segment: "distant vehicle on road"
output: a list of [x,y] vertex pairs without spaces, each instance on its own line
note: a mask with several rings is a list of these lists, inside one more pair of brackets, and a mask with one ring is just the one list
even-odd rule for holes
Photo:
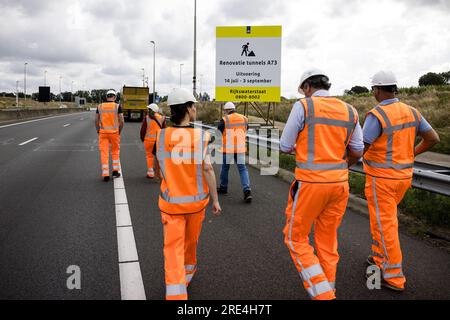
[[149,87],[130,87],[124,86],[121,91],[120,97],[120,101],[124,115],[125,120],[143,120],[145,112],[149,103]]

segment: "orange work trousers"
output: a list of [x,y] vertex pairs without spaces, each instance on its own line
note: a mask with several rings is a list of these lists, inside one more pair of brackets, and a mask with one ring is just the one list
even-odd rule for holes
[[153,151],[156,140],[150,140],[146,139],[144,142],[145,149],[146,151],[147,169],[147,176],[150,177],[154,177],[155,173],[154,168],[154,158]]
[[164,248],[166,295],[166,300],[188,300],[187,287],[191,281],[197,269],[197,247],[199,236],[201,232],[202,224],[205,217],[205,209],[199,213],[187,215],[171,215],[161,212],[162,216],[162,221],[164,229]]
[[[285,241],[295,265],[299,273],[306,291],[313,300],[330,300],[335,299],[335,291],[336,271],[339,258],[338,249],[337,232],[345,212],[349,194],[348,182],[324,184],[318,184],[295,181],[291,186],[286,213],[286,225],[284,229]],[[309,242],[309,235],[314,224],[314,240],[317,257],[314,253],[314,249]]]
[[402,268],[402,255],[399,238],[398,229],[397,207],[403,198],[408,189],[411,187],[412,179],[400,180],[377,178],[367,175],[365,189],[365,194],[368,202],[372,239],[372,253],[376,264],[382,271],[384,280],[395,287],[404,288],[406,280]]
[[99,133],[99,147],[101,159],[102,169],[102,176],[105,177],[110,175],[109,168],[109,152],[111,146],[111,152],[113,171],[120,171],[120,133]]

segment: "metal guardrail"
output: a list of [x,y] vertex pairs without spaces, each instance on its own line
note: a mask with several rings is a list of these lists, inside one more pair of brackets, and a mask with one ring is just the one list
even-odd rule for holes
[[[432,169],[433,166],[428,164],[425,166],[431,168],[429,169],[423,169],[420,165],[420,163],[416,163],[414,169],[414,174],[412,184],[413,188],[424,190],[441,195],[450,196],[450,168],[445,168],[436,166]],[[279,150],[279,140],[262,136],[252,132],[247,134],[247,143],[259,146],[262,142],[267,149],[275,150]],[[351,167],[350,170],[356,173],[365,174],[363,167],[362,162],[359,163]],[[214,131],[218,129],[211,126],[200,124],[196,124],[205,129]]]

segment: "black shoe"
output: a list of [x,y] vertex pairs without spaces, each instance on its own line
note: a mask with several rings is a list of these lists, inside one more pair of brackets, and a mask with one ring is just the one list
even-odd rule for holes
[[244,200],[247,204],[248,203],[252,202],[253,196],[252,198],[251,191],[245,191],[244,194]]
[[112,175],[114,179],[115,178],[119,178],[121,176],[119,172],[117,171],[113,171]]
[[110,177],[108,176],[106,176],[102,179],[106,182],[108,182],[110,179]]
[[370,255],[368,256],[366,261],[369,266],[376,265],[376,264],[372,255]]
[[[401,292],[405,291],[405,288],[400,288],[390,284],[383,278],[381,280],[381,286],[397,292]],[[372,274],[366,274],[366,279],[368,279],[371,275]],[[371,257],[370,255],[369,257]],[[369,262],[368,260],[367,262]]]
[[218,194],[220,194],[224,195],[228,194],[228,193],[227,189],[222,187],[218,187],[217,190]]
[[381,286],[397,292],[402,292],[406,289],[404,288],[400,288],[390,284],[386,281],[383,278],[381,281]]

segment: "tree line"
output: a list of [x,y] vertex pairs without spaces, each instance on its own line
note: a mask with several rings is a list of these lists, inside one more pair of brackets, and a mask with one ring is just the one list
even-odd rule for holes
[[[440,73],[436,73],[430,72],[420,77],[418,82],[420,87],[433,86],[440,86],[449,85],[450,79],[450,71]],[[370,91],[368,87],[358,85],[353,87],[349,90],[345,90],[345,95],[352,95],[369,93]]]

